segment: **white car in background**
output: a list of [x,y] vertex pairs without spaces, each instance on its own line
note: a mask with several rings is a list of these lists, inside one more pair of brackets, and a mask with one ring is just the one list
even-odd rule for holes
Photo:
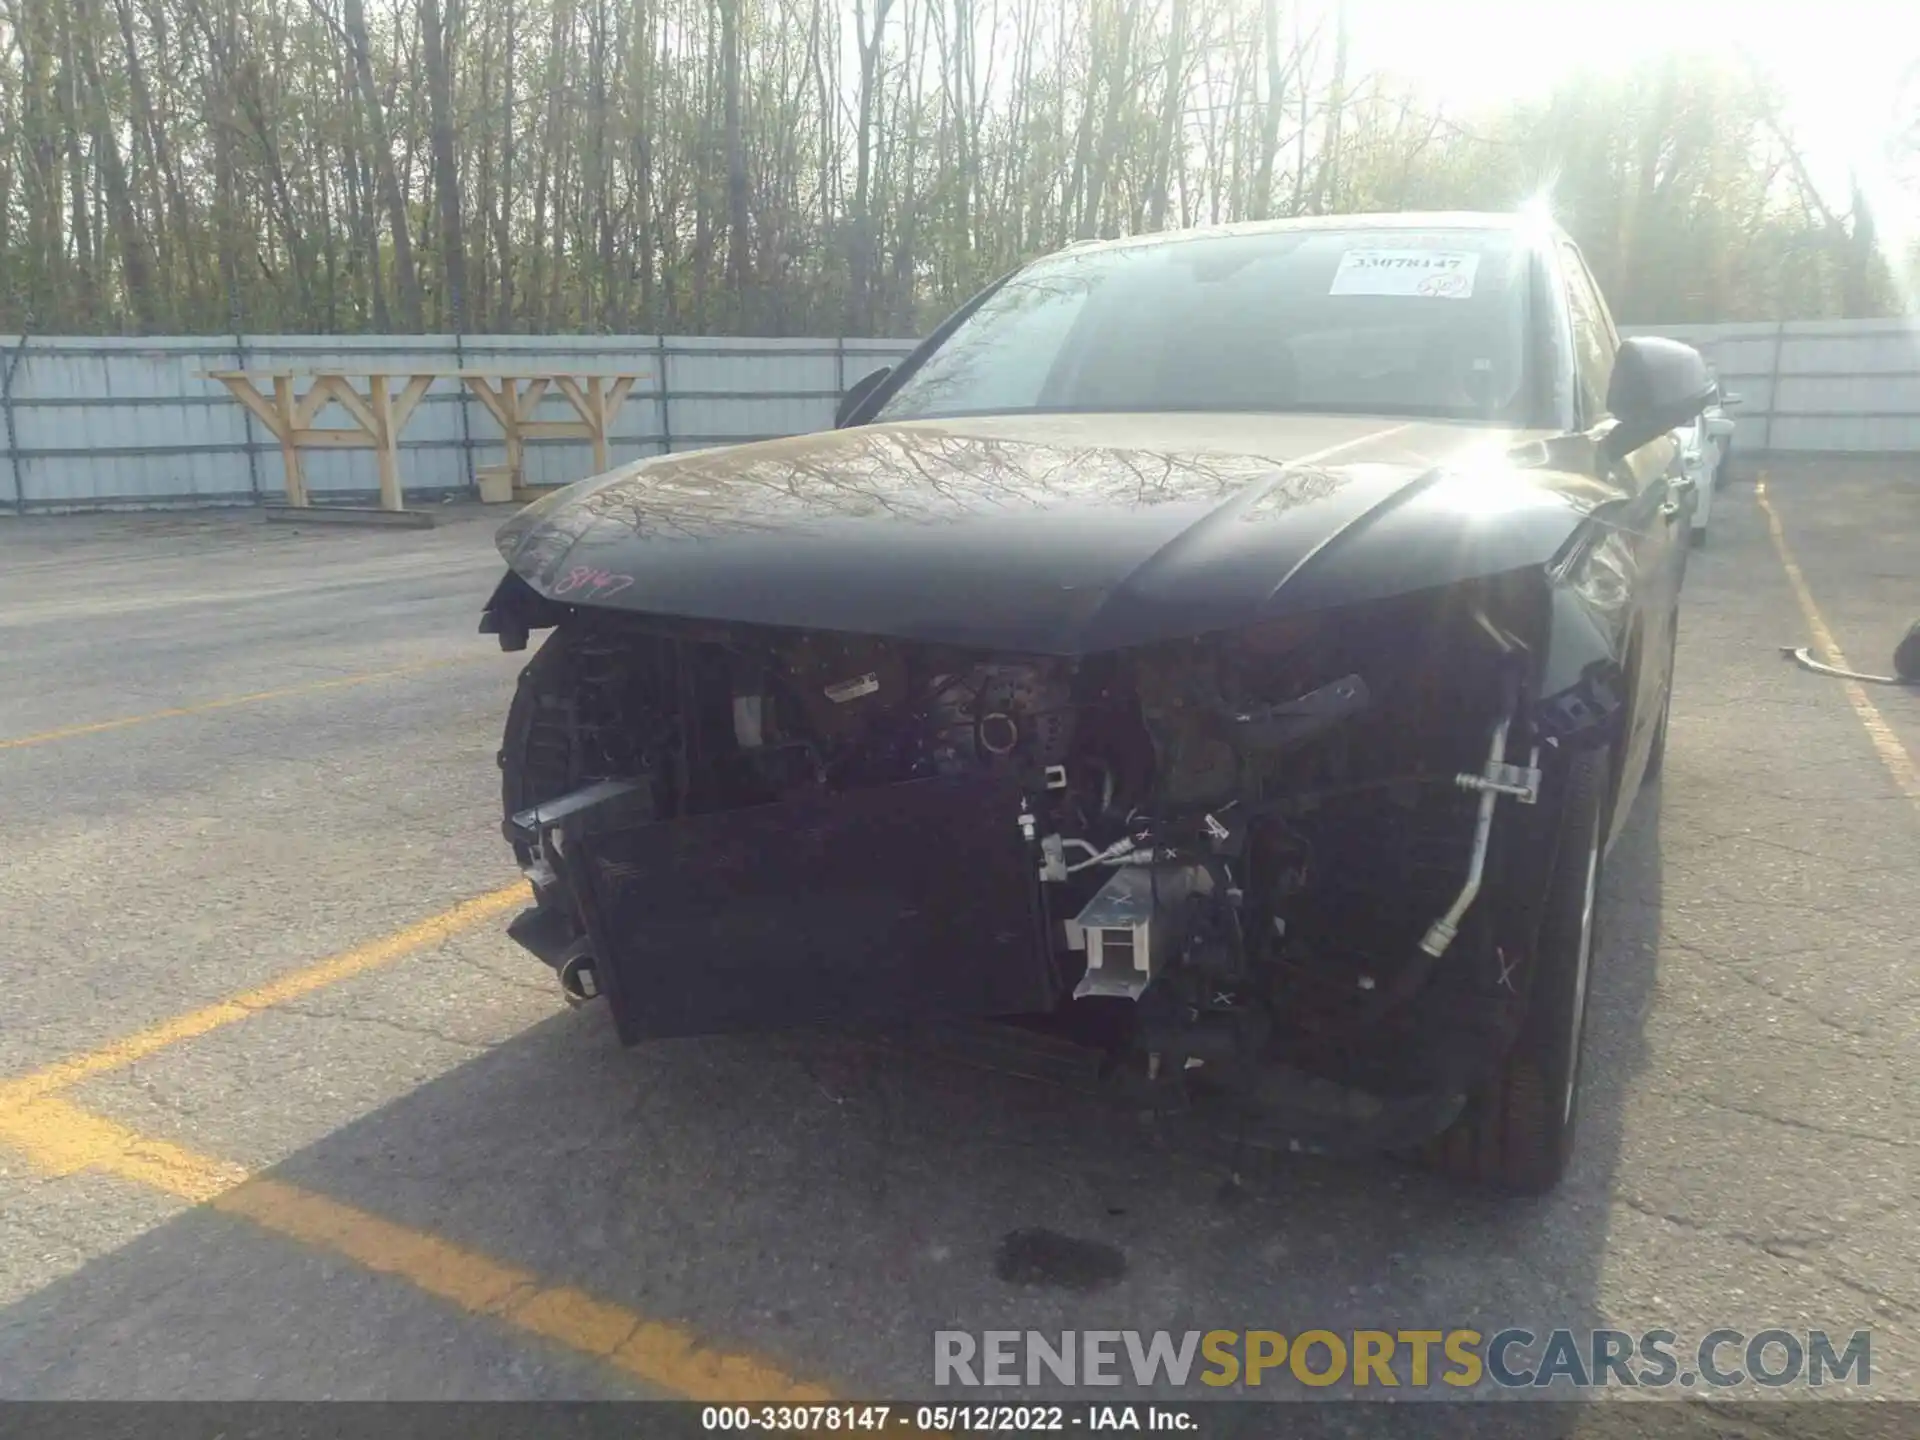
[[1707,541],[1715,492],[1727,479],[1735,422],[1727,410],[1740,404],[1742,398],[1716,389],[1716,399],[1694,422],[1673,432],[1680,446],[1684,475],[1693,482],[1696,502],[1690,538],[1693,548],[1703,547]]

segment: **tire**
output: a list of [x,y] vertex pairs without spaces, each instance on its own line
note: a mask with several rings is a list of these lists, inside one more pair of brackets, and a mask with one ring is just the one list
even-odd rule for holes
[[1669,693],[1663,704],[1660,720],[1648,753],[1648,757],[1643,772],[1643,782],[1658,779],[1663,769],[1665,753],[1667,747],[1668,729],[1671,695],[1669,685]]
[[1731,441],[1729,441],[1721,454],[1714,478],[1714,489],[1724,488],[1733,478],[1733,450]]
[[1706,548],[1709,532],[1708,528],[1704,526],[1690,528],[1690,548],[1697,550]]
[[1653,738],[1643,772],[1643,782],[1657,779],[1662,772],[1667,745],[1675,663],[1677,659],[1677,646],[1679,617],[1677,609],[1670,621],[1671,636],[1666,681],[1658,727]]
[[1543,898],[1527,1006],[1516,1040],[1495,1077],[1469,1102],[1461,1117],[1426,1149],[1427,1163],[1454,1178],[1512,1195],[1542,1195],[1559,1184],[1572,1155],[1577,1117],[1581,1051],[1585,1028],[1610,773],[1609,755],[1603,749],[1578,752],[1567,760],[1560,789],[1555,856]]
[[1920,684],[1920,620],[1916,620],[1894,651],[1893,664],[1896,676],[1909,683]]

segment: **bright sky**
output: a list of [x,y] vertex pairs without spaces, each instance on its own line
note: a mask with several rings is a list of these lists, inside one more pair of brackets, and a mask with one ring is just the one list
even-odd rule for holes
[[1902,72],[1920,62],[1920,0],[1349,0],[1355,60],[1405,75],[1437,97],[1465,106],[1540,92],[1581,64],[1623,73],[1663,49],[1706,54],[1716,47],[1744,47],[1781,86],[1793,130],[1815,171],[1815,182],[1843,207],[1848,164],[1875,172],[1894,127],[1895,101]]

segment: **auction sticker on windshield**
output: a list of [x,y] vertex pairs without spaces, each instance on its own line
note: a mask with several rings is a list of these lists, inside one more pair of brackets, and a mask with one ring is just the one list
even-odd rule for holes
[[1328,294],[1438,298],[1470,298],[1480,258],[1478,252],[1369,248],[1348,250],[1342,255]]

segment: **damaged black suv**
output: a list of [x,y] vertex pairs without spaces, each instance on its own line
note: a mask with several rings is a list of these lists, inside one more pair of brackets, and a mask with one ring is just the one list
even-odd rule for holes
[[791,1026],[1000,1022],[1099,1051],[1103,1075],[1132,1102],[1282,1147],[1419,1149],[1445,1170],[1517,1192],[1550,1188],[1570,1158],[1600,868],[1637,792],[1660,765],[1691,500],[1670,433],[1709,403],[1712,382],[1698,354],[1670,340],[1619,337],[1576,247],[1547,222],[1503,215],[1410,215],[1289,221],[1081,245],[1025,265],[967,303],[898,366],[852,386],[829,433],[645,460],[536,501],[499,533],[508,568],[481,623],[508,650],[554,630],[520,677],[503,744],[505,827],[535,900],[510,929],[578,997],[604,995],[622,1040]]

